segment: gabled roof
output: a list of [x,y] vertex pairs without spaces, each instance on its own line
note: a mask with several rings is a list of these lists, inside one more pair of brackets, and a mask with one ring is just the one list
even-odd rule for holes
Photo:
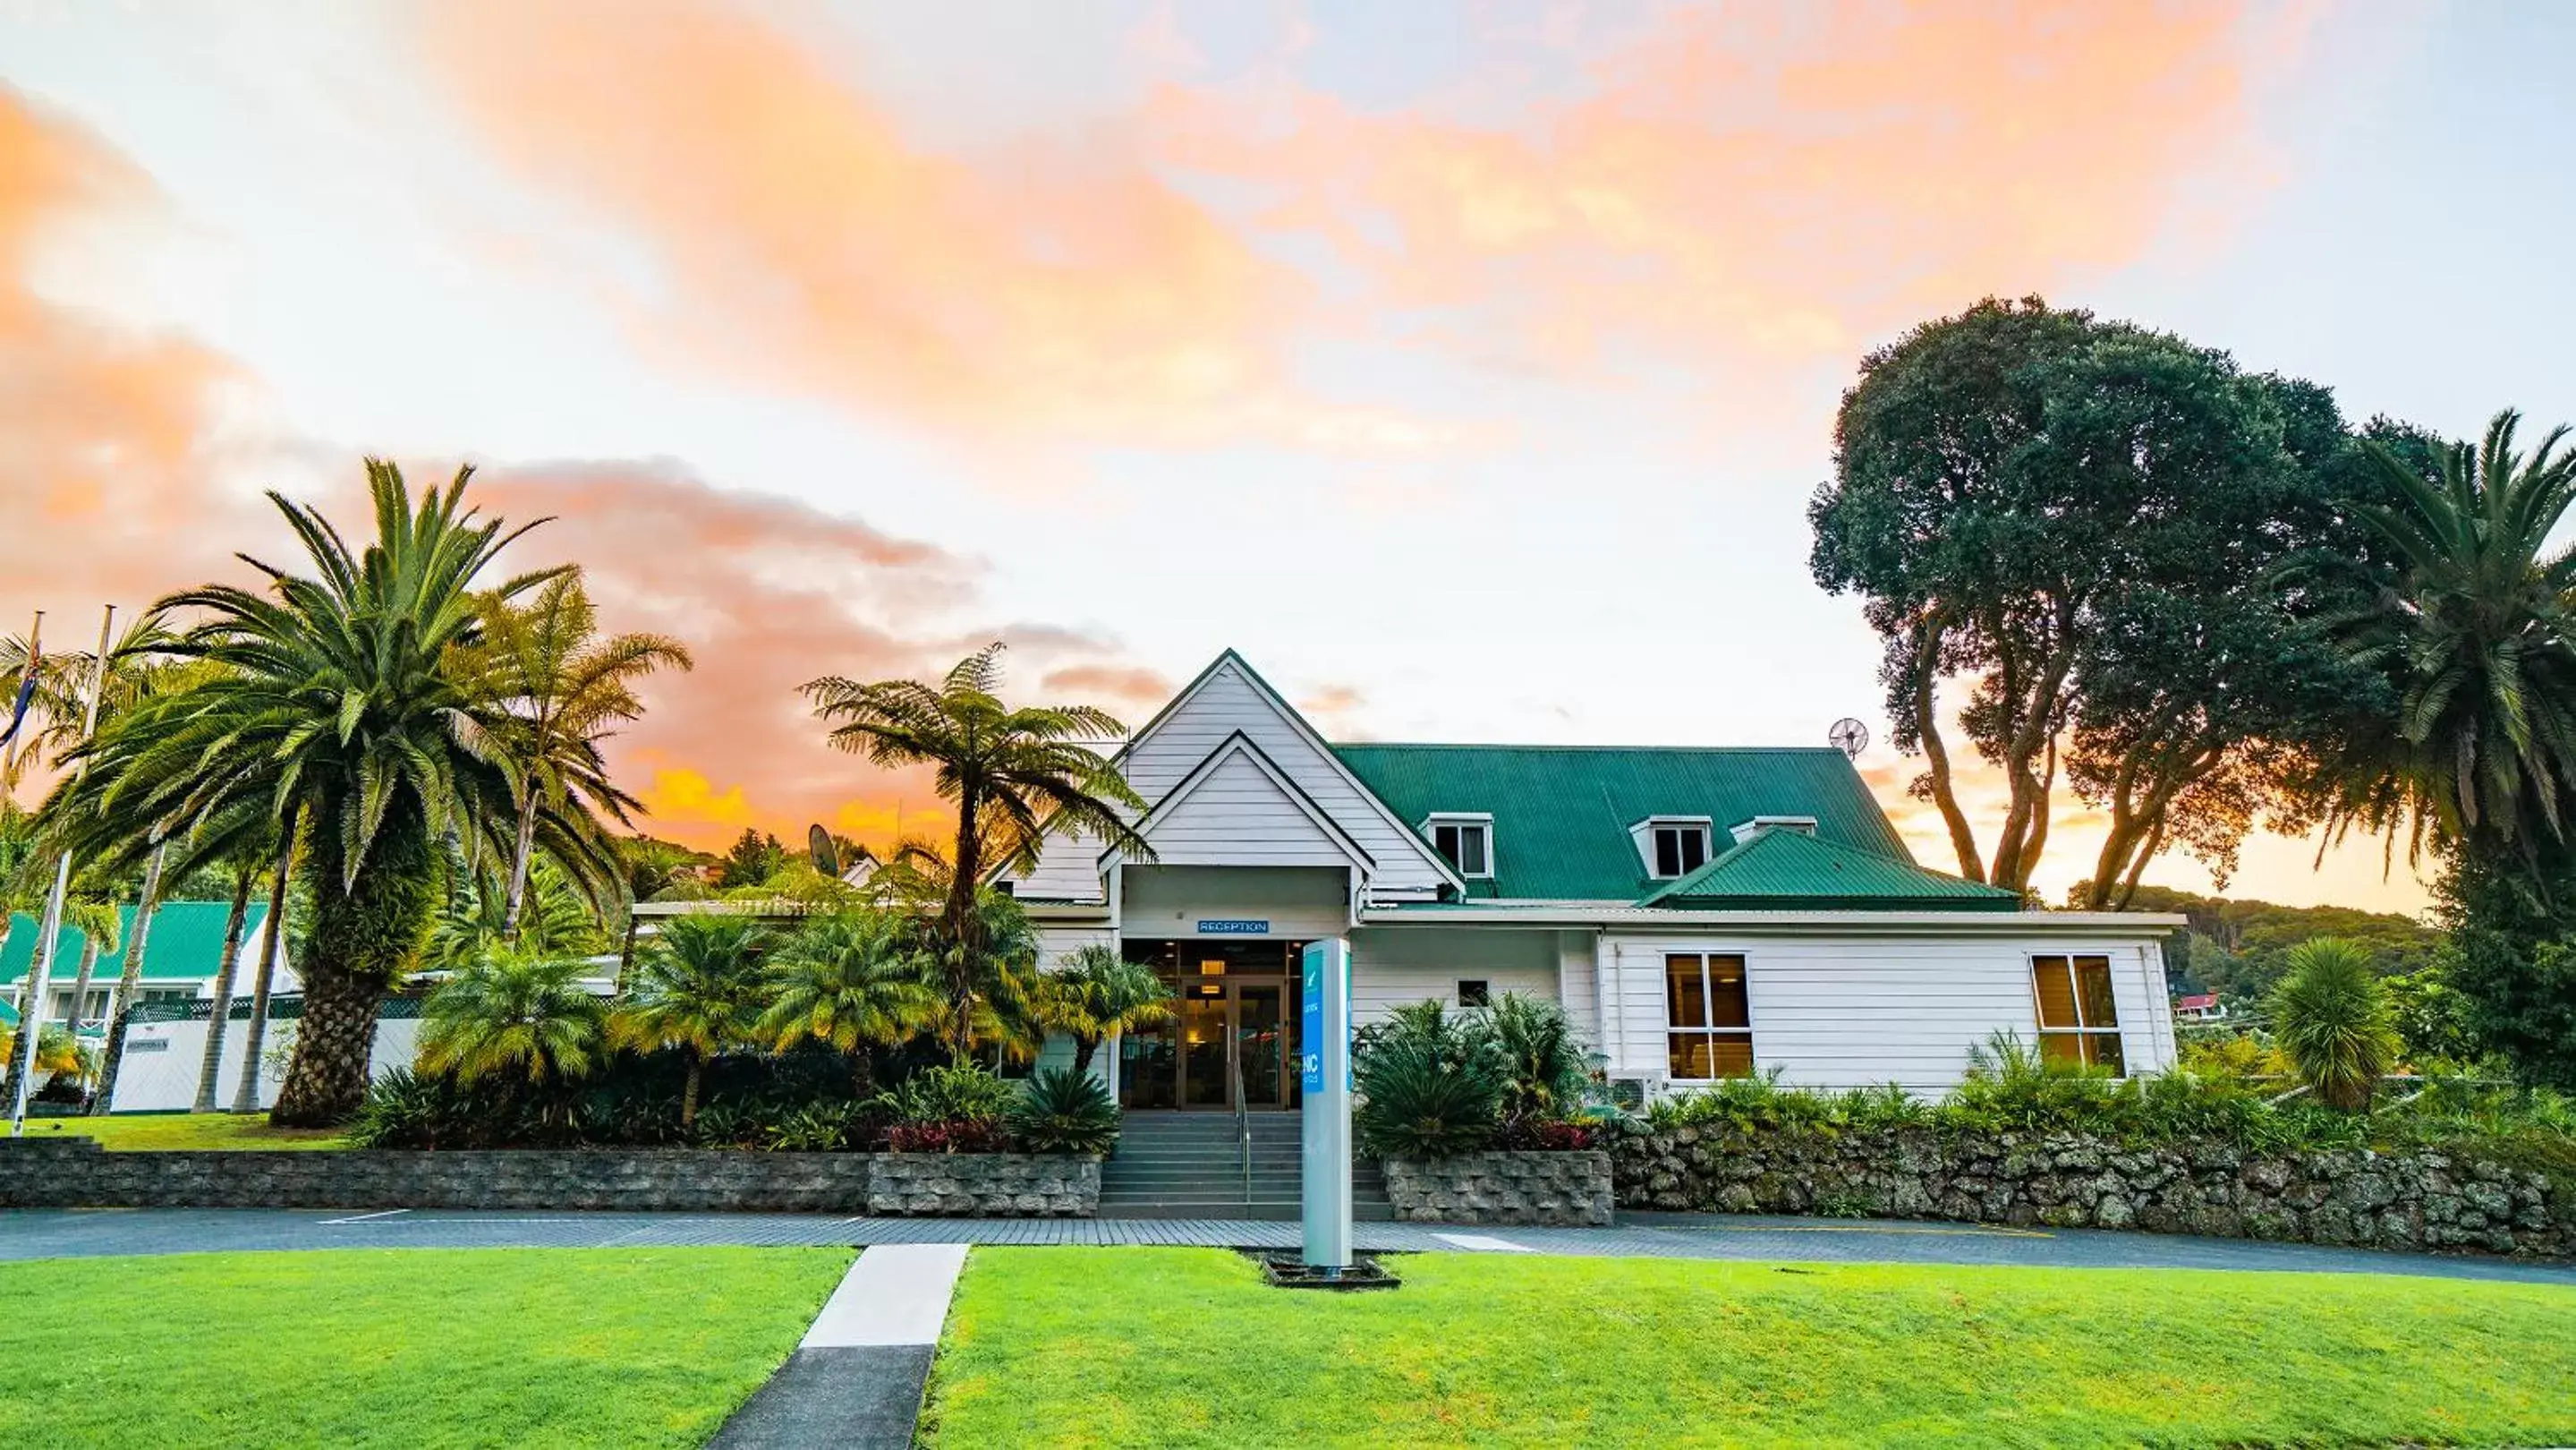
[[1886,905],[1921,910],[2017,911],[2017,893],[1926,870],[1909,862],[1815,838],[1795,830],[1769,829],[1726,851],[1692,873],[1647,893],[1637,905],[1717,910],[1776,909],[1827,909]]
[[[1230,735],[1162,798],[1135,828],[1138,835],[1156,847],[1158,860],[1187,865],[1186,851],[1157,840],[1158,836],[1186,817],[1202,790],[1231,775],[1253,782],[1256,789],[1304,820],[1311,834],[1308,841],[1329,851],[1337,864],[1347,864],[1364,872],[1374,869],[1374,861],[1331,816],[1240,729]],[[1125,858],[1125,849],[1114,845],[1099,856],[1098,866],[1103,873]],[[1264,844],[1293,847],[1297,842],[1275,841]]]
[[1706,816],[1712,821],[1716,847],[1727,846],[1729,826],[1761,816],[1814,817],[1817,839],[1913,868],[1909,853],[1845,755],[1832,748],[1689,748],[1356,744],[1333,749],[1370,790],[1410,825],[1442,811],[1488,811],[1494,815],[1494,879],[1469,881],[1468,899],[1488,898],[1632,902],[1661,885],[1649,878],[1630,829],[1650,816]]
[[[218,972],[229,902],[165,901],[156,912],[141,977],[150,982],[211,979]],[[14,915],[5,950],[0,950],[0,984],[20,982],[31,969],[40,923],[25,912]],[[67,925],[58,932],[53,981],[67,987],[72,981],[88,938],[78,928]],[[265,903],[253,903],[247,911],[243,947],[255,951],[259,927],[266,915]],[[103,953],[96,971],[112,986],[121,964],[121,957]],[[130,905],[121,908],[120,943],[130,939],[136,909]]]

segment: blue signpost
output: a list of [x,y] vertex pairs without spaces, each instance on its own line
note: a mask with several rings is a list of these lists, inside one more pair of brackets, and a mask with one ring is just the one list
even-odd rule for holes
[[1350,1266],[1352,1230],[1349,968],[1348,942],[1335,938],[1306,945],[1302,955],[1302,1209],[1304,1262],[1332,1277]]

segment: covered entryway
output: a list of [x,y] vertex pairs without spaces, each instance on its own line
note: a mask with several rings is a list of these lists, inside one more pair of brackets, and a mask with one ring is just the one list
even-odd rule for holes
[[1128,940],[1122,945],[1128,960],[1153,964],[1177,997],[1174,1021],[1122,1035],[1119,1046],[1118,1078],[1121,1106],[1130,1111],[1165,1110],[1231,1112],[1239,1104],[1248,1111],[1282,1111],[1298,1107],[1296,965],[1303,942],[1276,940]]

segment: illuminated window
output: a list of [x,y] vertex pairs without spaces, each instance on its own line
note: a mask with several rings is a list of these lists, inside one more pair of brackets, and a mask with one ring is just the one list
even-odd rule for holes
[[1700,1081],[1753,1075],[1754,1060],[1744,957],[1677,952],[1666,957],[1668,1016],[1669,1075],[1675,1081]]
[[2036,956],[2031,959],[2041,1051],[2050,1058],[2108,1068],[2114,1075],[2124,1075],[2125,1066],[2107,956]]

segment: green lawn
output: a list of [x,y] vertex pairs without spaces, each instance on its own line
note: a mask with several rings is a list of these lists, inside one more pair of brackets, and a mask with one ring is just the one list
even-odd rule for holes
[[328,1446],[697,1446],[785,1359],[851,1259],[848,1250],[723,1248],[638,1250],[356,1250],[29,1262],[0,1265],[0,1360],[10,1383],[0,1398],[0,1442],[15,1445],[213,1447]]
[[932,1409],[939,1446],[1058,1445],[1444,1444],[2299,1445],[2576,1442],[2576,1289],[2413,1278],[2163,1271],[1804,1265],[1435,1254],[1394,1259],[1406,1282],[1395,1291],[1341,1296],[1263,1288],[1252,1263],[1229,1252],[1172,1249],[979,1248],[969,1262],[933,1376]]
[[264,1114],[171,1114],[122,1114],[108,1117],[28,1118],[24,1127],[28,1136],[75,1135],[96,1138],[107,1150],[273,1149],[296,1150],[334,1149],[346,1146],[337,1131],[326,1129],[271,1129]]

